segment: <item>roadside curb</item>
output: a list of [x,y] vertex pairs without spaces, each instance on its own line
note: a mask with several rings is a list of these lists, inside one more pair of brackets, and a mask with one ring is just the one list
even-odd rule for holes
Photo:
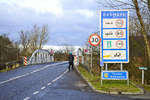
[[140,88],[139,87],[140,91],[140,92],[133,93],[131,92],[120,92],[122,93],[118,92],[109,92],[100,90],[96,90],[94,86],[93,88],[93,85],[80,73],[76,65],[75,68],[76,71],[88,85],[94,92],[108,94],[117,94],[130,95],[140,95],[144,94],[144,91]]

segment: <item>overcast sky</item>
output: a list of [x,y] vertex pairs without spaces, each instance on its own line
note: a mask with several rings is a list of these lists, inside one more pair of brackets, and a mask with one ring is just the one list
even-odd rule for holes
[[99,30],[99,10],[96,0],[0,0],[0,34],[5,33],[9,33],[9,37],[13,40],[18,40],[19,34],[18,36],[18,32],[21,30],[31,30],[34,24],[36,24],[39,26],[44,25],[44,24],[48,25],[49,35],[49,40],[47,44],[48,45],[59,45],[64,44],[81,45],[85,44],[90,34],[94,32]]

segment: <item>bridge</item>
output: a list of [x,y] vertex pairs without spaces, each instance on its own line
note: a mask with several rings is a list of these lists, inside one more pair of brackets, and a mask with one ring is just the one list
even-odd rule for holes
[[38,64],[43,63],[54,62],[54,56],[51,54],[50,53],[48,50],[44,49],[37,49],[37,50],[33,52],[32,56],[29,58],[28,65],[31,64]]

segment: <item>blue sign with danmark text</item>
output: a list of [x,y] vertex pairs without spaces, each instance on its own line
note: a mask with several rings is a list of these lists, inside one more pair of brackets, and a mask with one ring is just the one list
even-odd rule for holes
[[100,61],[104,62],[105,63],[128,63],[129,61],[129,11],[127,10],[103,10],[105,11],[101,11],[100,16],[100,27],[101,45],[101,57]]
[[127,80],[128,78],[128,72],[126,71],[102,71],[102,72],[101,76],[102,74],[101,78],[104,80]]

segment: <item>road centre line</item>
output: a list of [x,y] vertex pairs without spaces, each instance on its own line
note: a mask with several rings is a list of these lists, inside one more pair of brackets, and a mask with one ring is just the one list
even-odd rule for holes
[[22,100],[29,100],[30,98],[31,97],[27,97]]
[[36,91],[32,94],[35,95],[39,93],[39,91]]
[[19,76],[13,77],[7,80],[0,82],[0,86],[1,85],[10,81],[11,81],[24,77],[32,74],[43,70],[51,66],[53,66],[65,63],[67,62],[60,62],[62,63],[58,63],[44,66],[44,67],[34,70],[25,74]]
[[[52,83],[53,82],[55,82],[62,77],[64,76],[62,75],[64,75],[69,71],[67,70],[53,80],[52,81],[51,83],[50,81],[47,85],[48,85],[48,86],[52,84]],[[34,95],[38,94],[40,91],[36,91],[32,94]],[[30,98],[31,97],[27,97],[23,100],[29,100]],[[46,86],[44,86],[40,89],[42,90],[46,88]]]
[[57,81],[59,79],[66,73],[67,73],[68,70],[67,69],[64,73],[57,77],[53,80],[51,81],[53,82]]
[[51,82],[47,84],[48,86],[52,84]]
[[44,85],[41,89],[42,90],[46,88]]

